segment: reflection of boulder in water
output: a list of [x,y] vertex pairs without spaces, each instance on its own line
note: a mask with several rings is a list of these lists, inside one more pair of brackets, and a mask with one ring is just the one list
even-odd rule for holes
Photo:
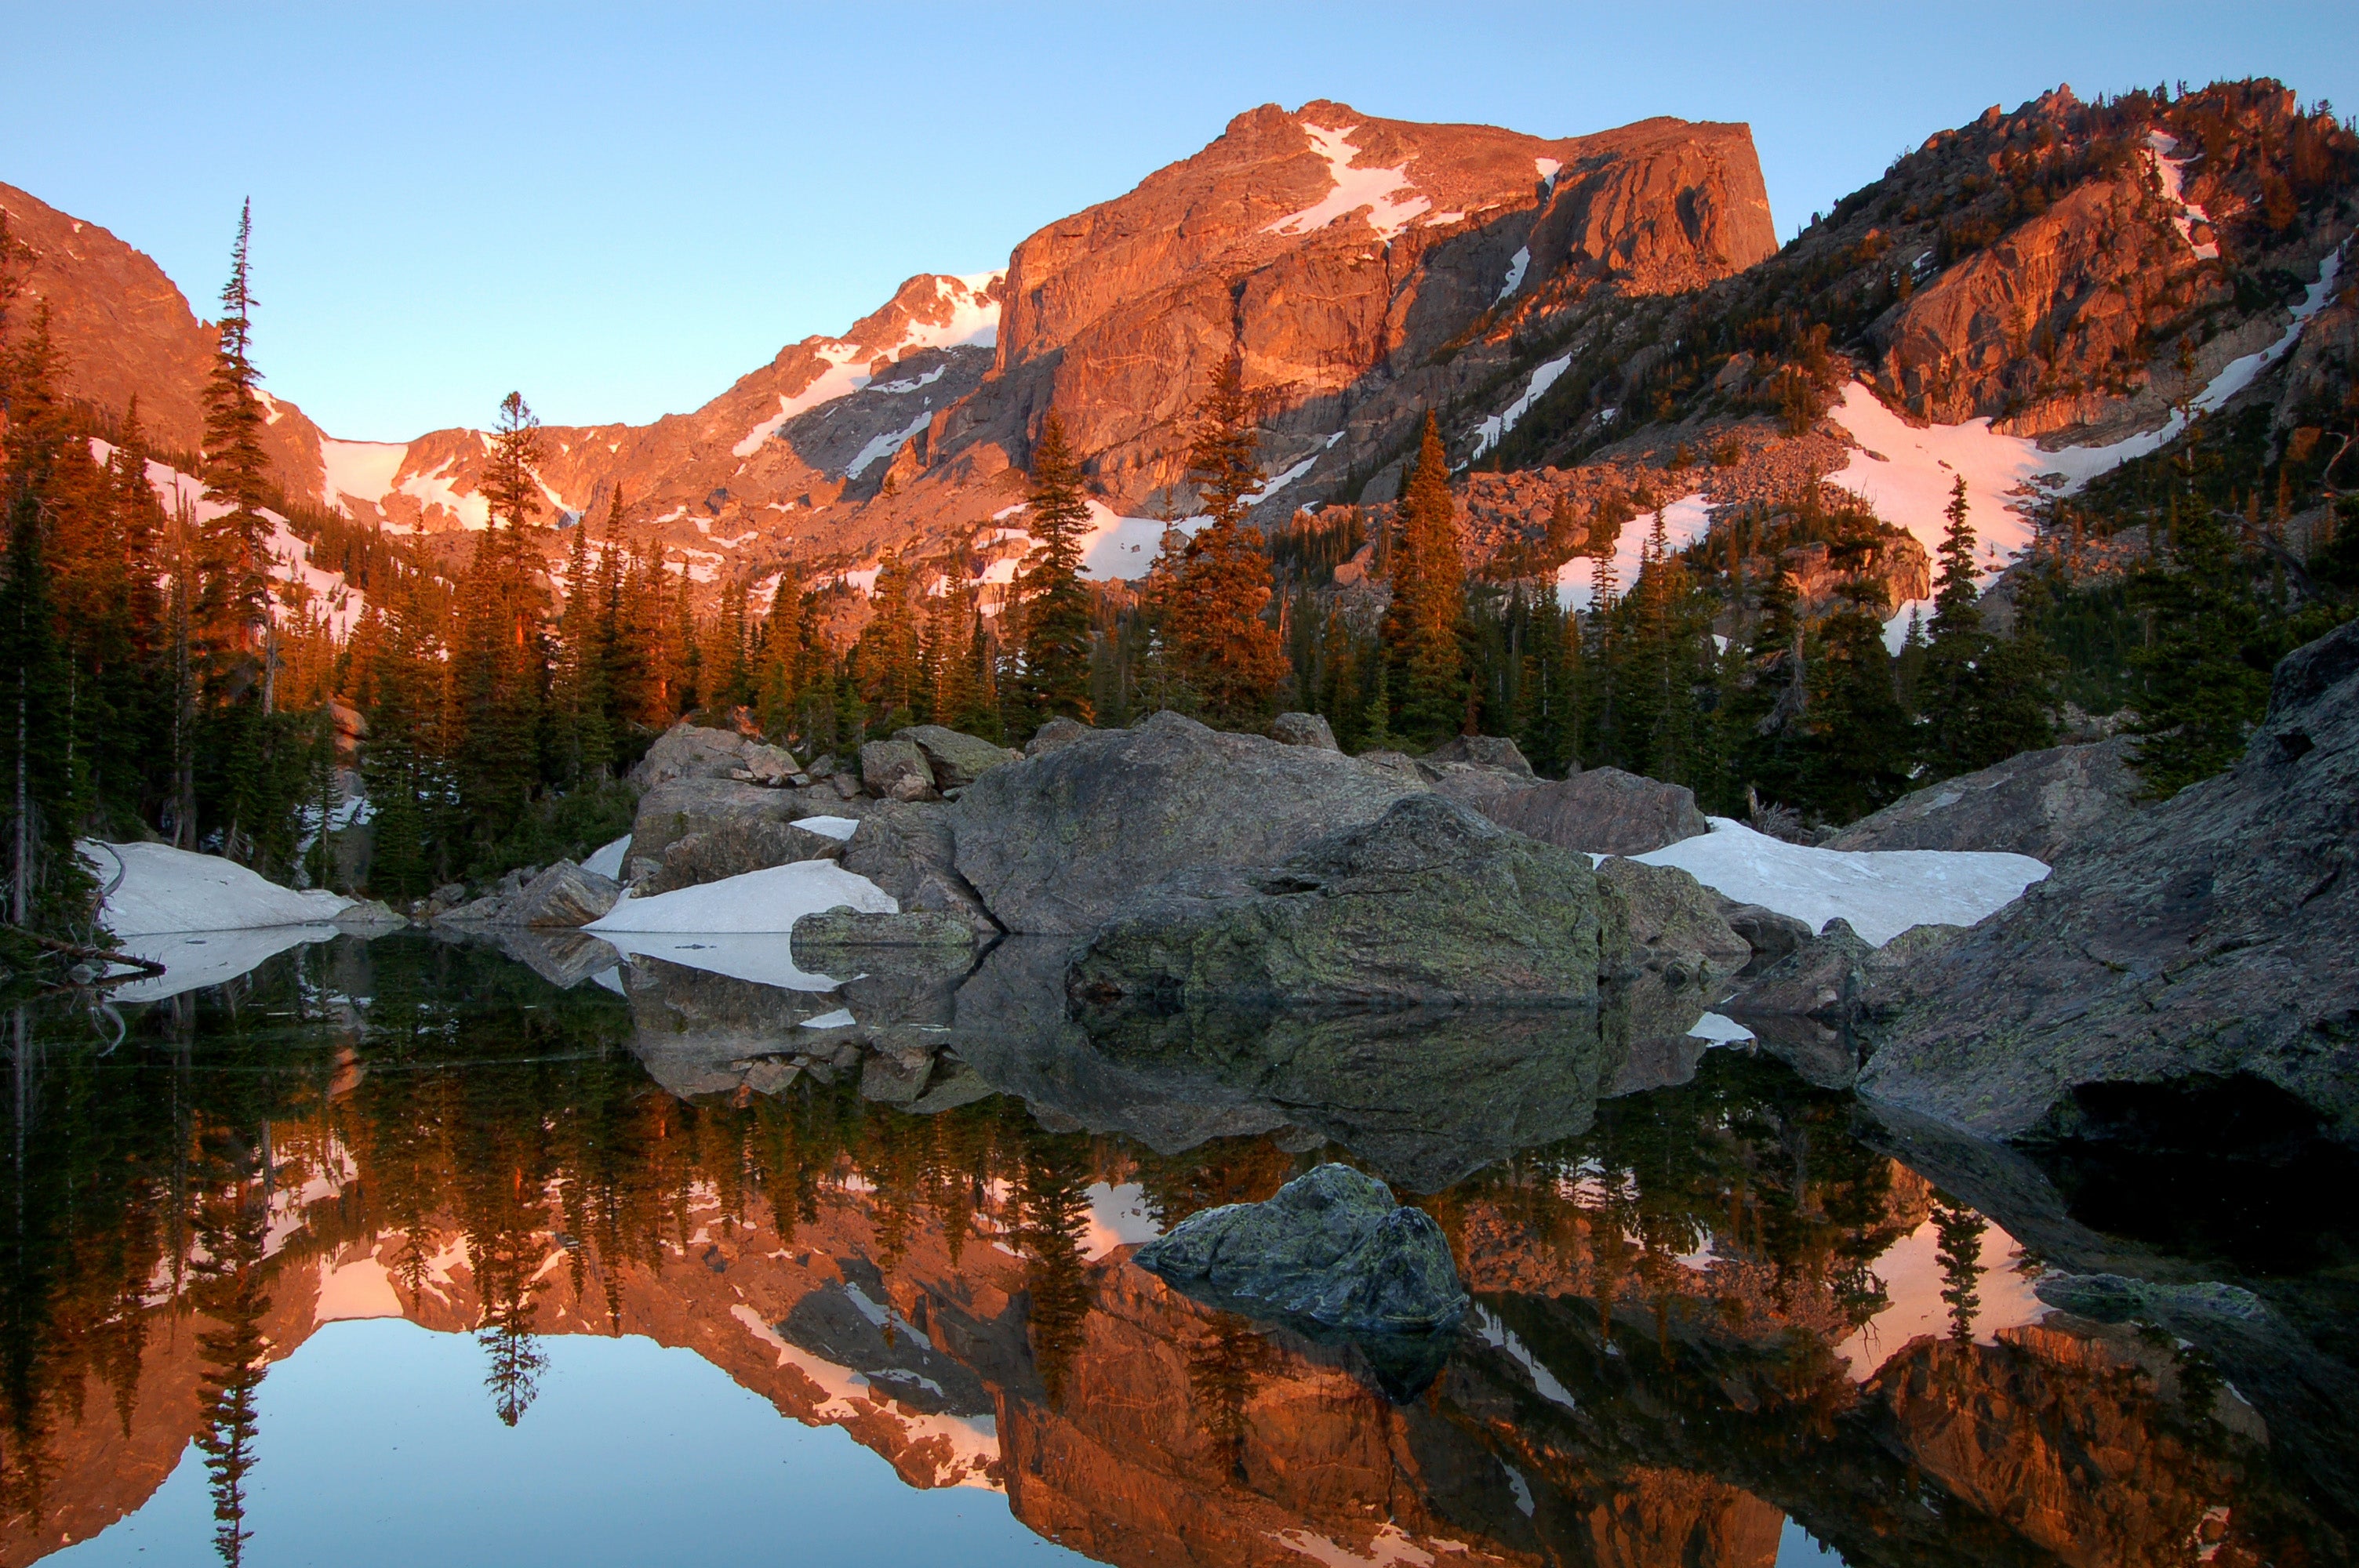
[[628,965],[628,996],[636,1025],[630,1047],[654,1078],[669,1091],[683,1098],[735,1092],[744,1082],[743,1063],[810,1048],[816,1032],[802,1030],[802,1022],[840,1009],[842,1002],[833,993],[801,992],[759,984],[641,956]]
[[1062,979],[1070,944],[1009,942],[995,949],[958,993],[953,1041],[962,1056],[1002,1089],[1096,1131],[1122,1131],[1169,1154],[1217,1137],[1255,1134],[1294,1124],[1353,1152],[1393,1184],[1430,1193],[1518,1149],[1582,1133],[1624,1047],[1614,1009],[1438,1010],[1335,1013],[1204,1009],[1161,1015],[1129,1011],[1085,1024],[1068,1016]]
[[487,934],[490,941],[506,956],[530,968],[542,978],[561,989],[570,989],[615,968],[622,961],[619,951],[602,938],[576,930],[520,927],[494,927]]
[[929,1338],[886,1308],[881,1284],[865,1290],[849,1279],[842,1286],[814,1291],[799,1299],[774,1329],[782,1338],[828,1362],[850,1369],[866,1379],[873,1393],[916,1413],[990,1417],[995,1409],[993,1396],[973,1370],[935,1347]]

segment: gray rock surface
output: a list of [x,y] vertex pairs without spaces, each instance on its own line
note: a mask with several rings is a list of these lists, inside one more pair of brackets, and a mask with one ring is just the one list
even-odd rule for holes
[[[669,846],[685,838],[745,829],[756,824],[787,824],[809,816],[846,813],[841,802],[817,792],[776,789],[724,778],[698,776],[674,778],[653,785],[641,796],[635,817],[629,858],[634,867],[643,860],[652,868],[662,868]],[[741,869],[762,869],[750,863]],[[786,859],[806,858],[790,854]]]
[[[1377,821],[1320,838],[1270,869],[1184,871],[1128,904],[1095,934],[1071,967],[1071,992],[1093,1004],[1201,1007],[1225,1003],[1259,1006],[1593,1004],[1602,973],[1618,970],[1625,938],[1618,911],[1584,859],[1501,828],[1458,804],[1429,794],[1397,800]],[[1722,925],[1719,934],[1727,974],[1743,964],[1744,946]],[[1703,920],[1720,924],[1698,888]]]
[[1708,832],[1710,825],[1687,787],[1665,784],[1613,768],[1597,768],[1491,799],[1480,808],[1502,825],[1567,849],[1614,855],[1636,855]]
[[796,947],[909,947],[947,950],[962,956],[972,950],[976,934],[965,923],[934,911],[913,910],[894,914],[860,912],[845,908],[804,915],[795,925],[789,939]]
[[569,860],[561,860],[527,883],[505,902],[499,923],[533,927],[581,927],[605,915],[622,894],[619,882],[582,869]]
[[1272,865],[1318,837],[1373,820],[1398,799],[1425,787],[1338,753],[1214,730],[1166,711],[1127,730],[1088,730],[980,778],[950,809],[957,871],[1002,925],[1011,931],[1080,935],[1093,930],[1130,897],[1180,870]]
[[1258,1304],[1352,1333],[1424,1333],[1453,1324],[1469,1303],[1440,1227],[1422,1211],[1399,1206],[1383,1184],[1344,1165],[1329,1163],[1288,1183],[1264,1203],[1224,1206],[1193,1215],[1136,1253],[1135,1261],[1175,1284],[1208,1286],[1223,1298]]
[[1812,939],[1814,934],[1807,922],[1756,904],[1742,903],[1723,899],[1719,907],[1723,918],[1734,932],[1746,942],[1752,952],[1740,976],[1753,979]]
[[1985,770],[1952,778],[1913,793],[1846,827],[1825,847],[1843,850],[1985,850],[2021,853],[2052,863],[2060,854],[2119,817],[2135,811],[2141,782],[2134,771],[2135,741],[2124,736],[2094,744],[2064,746],[2021,754]]
[[733,730],[720,730],[681,721],[658,737],[625,776],[628,783],[643,792],[672,780],[686,778],[726,779],[734,770],[746,767],[747,739]]
[[1653,866],[1618,857],[1603,861],[1594,874],[1622,898],[1629,939],[1628,965],[1659,979],[1669,991],[1692,991],[1706,998],[1722,994],[1753,957],[1754,948],[1723,917],[1719,897],[1682,869]]
[[495,927],[484,935],[507,957],[524,964],[560,989],[570,989],[615,968],[622,960],[621,953],[603,939],[578,930],[507,926]]
[[1278,714],[1267,729],[1270,738],[1283,744],[1312,747],[1328,751],[1340,750],[1328,720],[1321,715],[1296,712]]
[[633,885],[640,897],[719,881],[738,874],[808,860],[841,860],[846,849],[843,841],[772,817],[746,815],[674,839],[665,847],[658,860]]
[[860,748],[860,779],[864,789],[880,798],[906,802],[936,798],[937,784],[925,752],[913,740],[897,739],[865,742]]
[[933,912],[956,919],[978,935],[996,935],[1001,928],[958,868],[951,807],[937,804],[886,802],[875,805],[864,812],[859,828],[846,846],[841,860],[845,869],[870,879],[906,912]]
[[1096,732],[1093,728],[1070,718],[1060,716],[1043,724],[1023,748],[1023,755],[1028,758],[1054,751]]
[[990,769],[1020,760],[1022,754],[985,740],[938,725],[926,725],[899,730],[893,740],[916,744],[927,762],[933,787],[944,792],[964,788]]
[[335,915],[333,923],[340,930],[360,934],[370,935],[407,927],[411,922],[380,900],[365,900],[354,903]]
[[1500,769],[1529,780],[1538,777],[1513,738],[1479,735],[1458,735],[1428,753],[1424,761],[1437,764],[1454,763]]
[[1993,1137],[2071,1129],[2078,1087],[2252,1074],[2322,1112],[2338,1138],[2359,1142],[2359,622],[2289,654],[2276,670],[2267,714],[2233,770],[2099,827],[2019,901],[1923,961],[1894,1020],[1878,1026],[1861,1091]]

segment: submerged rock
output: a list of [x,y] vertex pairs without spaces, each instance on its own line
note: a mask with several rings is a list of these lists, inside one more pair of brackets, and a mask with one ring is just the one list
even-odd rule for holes
[[[1465,807],[1430,794],[1398,800],[1375,822],[1332,834],[1269,869],[1182,872],[1138,900],[1097,932],[1071,967],[1071,991],[1083,1000],[1169,1008],[1229,1003],[1266,1006],[1594,1003],[1602,972],[1619,968],[1625,936],[1618,906],[1582,859],[1501,828]],[[1744,947],[1723,926],[1725,969],[1730,974],[1744,962]],[[1719,924],[1705,900],[1702,917]]]
[[1469,1302],[1440,1227],[1423,1211],[1399,1206],[1383,1184],[1344,1165],[1329,1162],[1288,1184],[1265,1203],[1225,1206],[1196,1214],[1136,1253],[1136,1262],[1183,1289],[1195,1285],[1240,1303],[1253,1303],[1351,1333],[1425,1333],[1447,1326],[1460,1318]]
[[2290,654],[2277,668],[2267,713],[2234,770],[2191,785],[2166,803],[2120,816],[2059,860],[2053,876],[1917,967],[1894,1020],[1879,1026],[1860,1090],[1994,1137],[2071,1129],[2083,1086],[2249,1075],[2287,1091],[2325,1116],[2342,1141],[2359,1140],[2359,622]]
[[1984,770],[1950,779],[1913,793],[1845,828],[1823,847],[1841,850],[1975,850],[2019,853],[2050,862],[2107,824],[2135,810],[2141,782],[2133,768],[2135,741],[2125,736],[2089,745],[2062,746],[2021,754]]
[[1165,711],[1129,730],[1082,731],[978,779],[951,809],[956,870],[1002,925],[1013,932],[1082,935],[1111,917],[1125,900],[1180,870],[1269,865],[1327,833],[1372,821],[1398,799],[1425,788],[1339,753],[1212,729]]
[[1567,849],[1610,855],[1637,855],[1710,831],[1710,826],[1690,790],[1612,768],[1600,768],[1485,799],[1480,808],[1499,824]]

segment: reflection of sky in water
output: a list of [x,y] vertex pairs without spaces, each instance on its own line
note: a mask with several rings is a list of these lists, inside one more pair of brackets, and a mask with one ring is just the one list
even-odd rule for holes
[[[1940,1243],[1936,1226],[1930,1219],[1889,1247],[1870,1267],[1884,1285],[1888,1306],[1836,1348],[1836,1355],[1849,1358],[1852,1378],[1864,1380],[1911,1339],[1925,1335],[1942,1336],[1949,1332],[1950,1306],[1940,1296],[1947,1282],[1938,1255]],[[2038,1321],[2047,1310],[2032,1292],[2033,1275],[2021,1271],[2022,1250],[2012,1237],[1994,1224],[1981,1235],[1973,1330],[1978,1344],[1994,1344],[1997,1331]]]
[[[386,1320],[325,1326],[262,1381],[257,1461],[248,1478],[246,1563],[332,1563],[342,1568],[421,1563],[984,1564],[1083,1561],[1017,1523],[1002,1495],[962,1487],[916,1491],[842,1430],[794,1422],[693,1353],[635,1337],[551,1336],[539,1342],[549,1362],[535,1402],[514,1430],[501,1425],[484,1390],[484,1357],[473,1338]],[[191,1447],[147,1506],[93,1539],[43,1560],[54,1564],[218,1564],[202,1457]]]

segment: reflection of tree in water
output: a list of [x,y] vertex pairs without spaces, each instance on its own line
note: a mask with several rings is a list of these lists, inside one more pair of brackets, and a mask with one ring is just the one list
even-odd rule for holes
[[[1767,1304],[1785,1314],[1807,1298],[1856,1326],[1882,1307],[1885,1298],[1869,1265],[1908,1228],[1893,1162],[1851,1137],[1849,1097],[1810,1089],[1777,1064],[1715,1051],[1689,1086],[1601,1102],[1593,1129],[1580,1137],[1526,1152],[1484,1172],[1428,1204],[1463,1252],[1464,1217],[1480,1206],[1585,1279],[1606,1334],[1616,1300],[1644,1301],[1653,1311],[1658,1338],[1668,1334],[1673,1310],[1700,1303],[1709,1277],[1686,1263],[1709,1257],[1747,1265],[1766,1276]],[[1745,1303],[1724,1294],[1708,1305],[1732,1319],[1744,1315]]]
[[1247,1479],[1243,1457],[1249,1423],[1245,1412],[1256,1389],[1258,1374],[1269,1357],[1267,1345],[1246,1319],[1223,1311],[1214,1314],[1206,1330],[1185,1346],[1189,1383],[1198,1420],[1213,1442],[1231,1477],[1241,1484]]
[[1945,1282],[1940,1296],[1950,1309],[1950,1338],[1962,1345],[1973,1339],[1973,1323],[1980,1305],[1977,1289],[1982,1242],[1988,1223],[1979,1215],[1936,1195],[1932,1201],[1931,1217],[1938,1242],[1937,1254]]
[[259,1168],[208,1193],[196,1206],[195,1237],[202,1254],[192,1295],[195,1304],[214,1325],[195,1336],[205,1374],[200,1400],[202,1427],[195,1441],[204,1458],[212,1497],[216,1550],[226,1563],[239,1563],[249,1533],[245,1528],[245,1478],[254,1462],[257,1431],[256,1395],[268,1364],[261,1321],[270,1303],[264,1288],[264,1252],[269,1220],[268,1156],[249,1151],[233,1132],[222,1129],[207,1141],[226,1145],[228,1162]]
[[1025,1258],[1029,1333],[1036,1369],[1052,1404],[1060,1403],[1092,1302],[1078,1239],[1089,1205],[1087,1195],[1093,1163],[1087,1139],[1041,1130],[1026,1119],[1020,1141],[1014,1191],[1014,1225],[1017,1251]]

